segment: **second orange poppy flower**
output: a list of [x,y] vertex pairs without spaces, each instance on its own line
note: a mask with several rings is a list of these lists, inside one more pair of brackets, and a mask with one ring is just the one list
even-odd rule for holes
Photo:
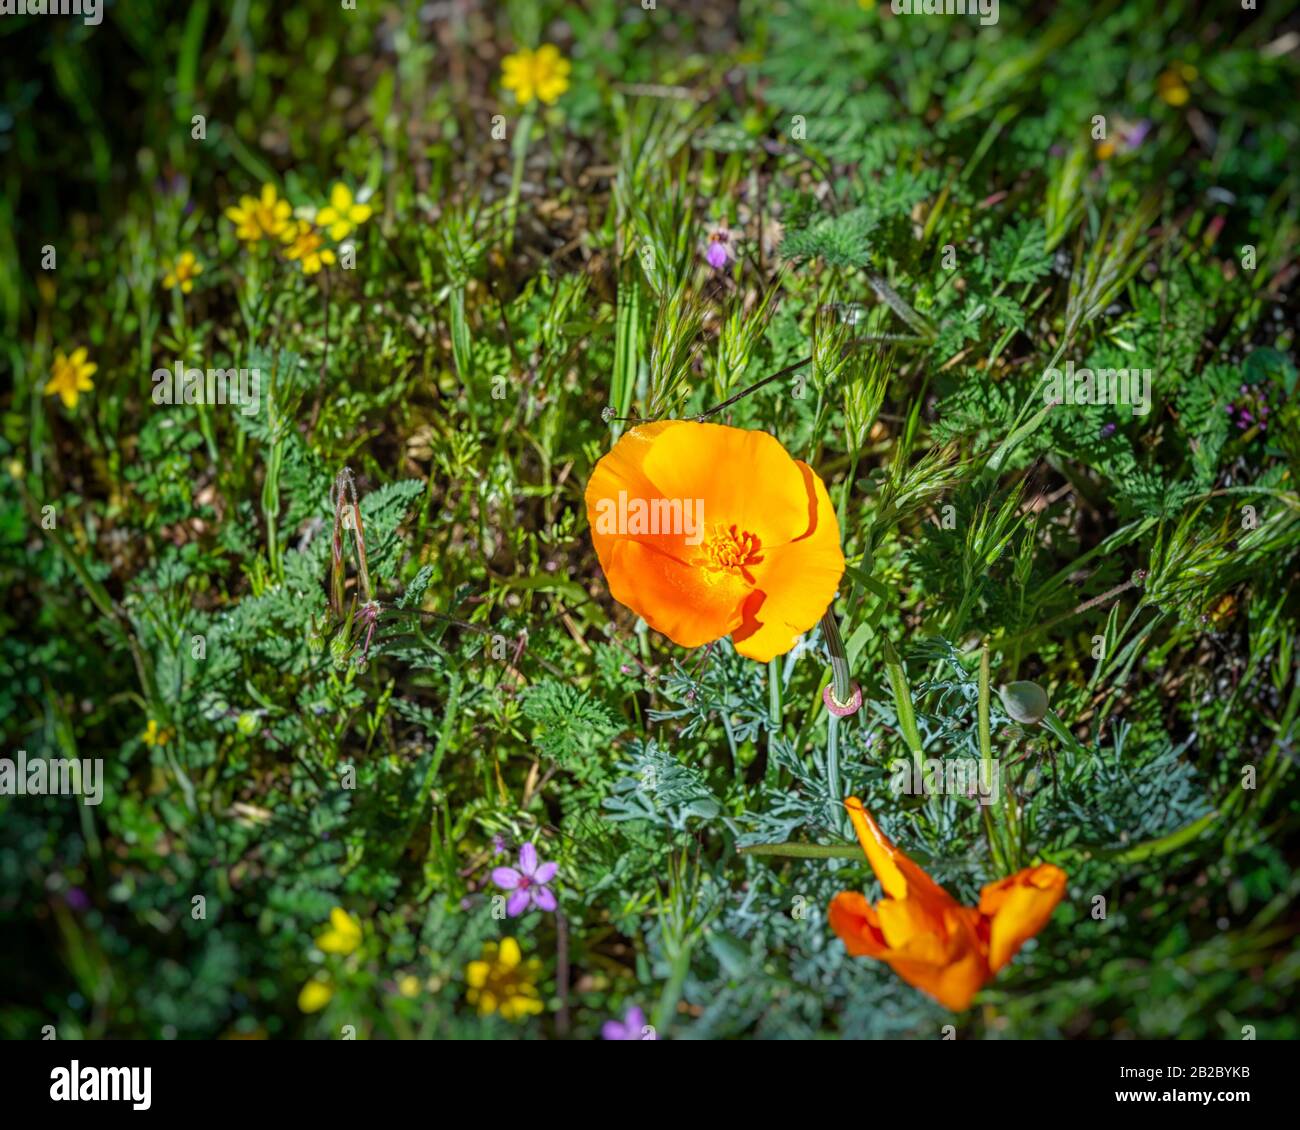
[[836,895],[829,906],[829,923],[852,956],[865,956],[884,961],[903,979],[954,1012],[967,1009],[978,991],[1046,924],[1066,890],[1066,874],[1048,862],[1025,869],[982,888],[978,908],[963,907],[885,836],[857,797],[849,797],[845,803],[867,860],[886,895],[875,907],[860,892],[848,891]]

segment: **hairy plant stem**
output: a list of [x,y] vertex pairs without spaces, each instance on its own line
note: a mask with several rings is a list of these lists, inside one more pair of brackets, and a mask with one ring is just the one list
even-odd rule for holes
[[[830,654],[833,680],[831,695],[837,705],[847,705],[854,696],[846,652],[839,631],[833,608],[828,607],[821,620],[822,632]],[[828,728],[826,757],[828,790],[833,804],[839,805],[844,796],[840,779],[838,740],[838,730],[841,718],[833,712],[828,712]],[[839,815],[842,823],[848,820],[842,810]]]

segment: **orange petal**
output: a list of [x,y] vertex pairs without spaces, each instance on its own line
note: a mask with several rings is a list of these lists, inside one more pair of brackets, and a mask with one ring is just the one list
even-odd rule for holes
[[901,899],[883,898],[877,906],[881,932],[889,950],[906,951],[913,957],[938,964],[946,963],[947,938],[942,914],[932,915],[920,899],[910,897]]
[[843,943],[851,956],[861,956],[882,957],[886,949],[875,910],[860,892],[845,891],[838,894],[833,898],[828,909],[828,918],[830,926]]
[[732,636],[739,654],[765,662],[792,649],[800,636],[811,629],[820,619],[830,605],[841,580],[845,565],[834,509],[822,480],[805,463],[794,461],[803,478],[809,504],[810,524],[806,532],[787,544],[764,550],[764,560],[752,568],[757,592],[746,607],[744,624]]
[[959,908],[959,904],[922,869],[897,848],[884,834],[857,797],[848,797],[845,803],[860,843],[871,867],[886,894],[895,898],[915,897],[920,899],[932,914],[940,914],[952,908]]
[[645,473],[644,464],[654,444],[666,431],[683,425],[683,421],[669,420],[640,426],[625,433],[610,451],[598,461],[586,488],[585,499],[593,542],[604,569],[614,541],[629,538],[670,554],[685,563],[694,556],[695,548],[687,545],[684,533],[634,534],[625,530],[610,532],[602,520],[602,514],[617,510],[620,495],[648,504],[669,499]]
[[910,935],[904,948],[888,946],[880,927],[887,917],[922,910],[913,900],[884,899],[876,909],[858,892],[841,892],[832,900],[828,914],[831,926],[851,956],[865,956],[885,961],[900,978],[953,1011],[964,1011],[990,975],[976,931],[978,913],[967,908],[953,907],[936,922],[922,914],[918,920],[935,927]]
[[[613,597],[645,619],[648,624],[682,646],[697,647],[727,635],[741,623],[741,607],[753,589],[738,573],[698,568],[693,564],[703,532],[698,512],[692,503],[688,533],[686,524],[659,523],[659,532],[649,532],[627,521],[629,507],[684,504],[684,498],[668,499],[644,471],[648,456],[665,435],[687,424],[676,420],[643,425],[628,431],[596,465],[585,493],[592,540]],[[675,516],[686,518],[685,510],[677,509]]]
[[740,623],[742,606],[749,592],[747,584],[740,578],[695,568],[637,541],[624,538],[613,541],[607,558],[602,555],[601,561],[612,596],[642,617],[649,625],[681,646],[698,647],[730,634]]
[[810,498],[800,468],[776,438],[765,432],[691,421],[676,421],[674,426],[659,433],[645,455],[641,468],[663,498],[703,499],[706,529],[736,527],[759,538],[766,553],[807,533],[812,524]]
[[916,955],[910,952],[886,954],[884,958],[899,976],[952,1011],[963,1011],[969,1007],[974,996],[989,978],[990,973],[976,936],[974,927],[975,913],[965,908],[958,907],[946,917],[945,929],[948,935],[948,941],[939,960],[932,960],[928,954]]
[[1025,942],[1036,935],[1048,921],[1065,892],[1067,877],[1063,871],[1050,863],[1024,869],[1011,876],[982,888],[978,912],[987,920],[989,933],[988,960],[991,971],[996,972],[1011,960]]

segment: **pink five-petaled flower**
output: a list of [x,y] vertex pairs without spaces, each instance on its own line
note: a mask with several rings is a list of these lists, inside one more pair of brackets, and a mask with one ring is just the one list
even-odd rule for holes
[[710,266],[715,270],[721,270],[726,266],[732,256],[728,243],[731,234],[724,229],[720,229],[711,235],[705,257]]
[[539,863],[536,849],[531,842],[522,845],[519,852],[519,868],[497,867],[492,871],[492,880],[500,889],[512,891],[506,907],[507,915],[513,918],[522,914],[531,906],[543,911],[554,911],[558,905],[555,896],[547,885],[555,876],[559,866],[553,862]]
[[624,1021],[610,1020],[603,1023],[601,1035],[604,1040],[653,1040],[657,1038],[653,1028],[647,1025],[644,1012],[640,1007],[634,1006],[627,1011]]

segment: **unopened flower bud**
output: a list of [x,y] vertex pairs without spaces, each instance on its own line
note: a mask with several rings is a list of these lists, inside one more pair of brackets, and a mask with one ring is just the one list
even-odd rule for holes
[[999,694],[1005,710],[1014,720],[1023,724],[1038,724],[1045,716],[1049,707],[1047,694],[1038,684],[1028,681],[1019,681],[1002,685],[999,689]]

